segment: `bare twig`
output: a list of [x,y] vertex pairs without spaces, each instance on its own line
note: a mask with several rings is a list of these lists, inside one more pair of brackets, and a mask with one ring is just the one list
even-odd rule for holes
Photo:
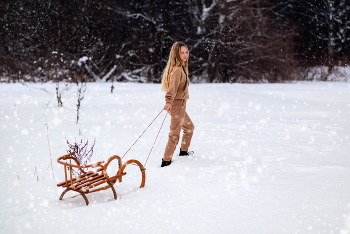
[[78,85],[77,100],[77,119],[76,124],[78,124],[79,118],[79,114],[81,103],[81,102],[84,98],[84,94],[87,88],[86,85],[86,83],[81,83],[80,88]]
[[[43,177],[42,179],[43,181],[47,173],[48,169],[50,165],[51,164],[49,164],[46,171],[44,176]],[[61,147],[62,145],[62,143],[54,155],[54,158],[56,154],[57,156],[57,153]]]
[[49,166],[50,168],[50,163],[49,163],[46,171],[42,179],[43,181],[47,173]]
[[36,122],[44,116],[46,117],[46,122],[47,134],[48,148],[49,146],[50,159],[52,171],[52,175],[54,179],[54,175],[52,163],[52,158],[50,146],[49,139],[49,135],[48,130],[49,132],[48,128],[47,115],[45,114],[43,115],[38,119],[33,122],[34,123]]
[[20,82],[20,83],[28,88],[33,89],[41,90],[49,94],[49,95],[53,95],[51,93],[44,88],[29,87],[28,84],[24,83],[25,82]]
[[37,181],[39,181],[39,176],[38,175],[37,168],[35,166],[34,177],[36,174],[37,178]]

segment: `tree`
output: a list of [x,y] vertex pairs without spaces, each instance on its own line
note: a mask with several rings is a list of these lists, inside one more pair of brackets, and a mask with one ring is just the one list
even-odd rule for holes
[[328,67],[328,73],[332,72],[335,65],[335,60],[338,60],[345,56],[350,52],[349,48],[350,34],[350,0],[308,0],[304,1],[292,1],[296,9],[297,21],[303,26],[300,28],[303,38],[307,38],[308,43],[299,50],[304,50],[309,51],[315,55],[312,57],[321,57]]
[[206,73],[209,82],[240,82],[249,80],[255,82],[265,80],[273,82],[291,78],[292,71],[296,64],[293,52],[293,28],[282,21],[277,19],[277,6],[266,1],[250,0],[234,1],[214,0],[209,3],[207,1],[193,0],[191,6],[192,18],[197,29],[193,42],[193,50],[195,62],[191,67],[195,67],[195,74],[199,76]]
[[[72,72],[76,68],[72,65],[84,57],[89,58],[88,62],[83,64],[86,81],[120,81],[127,80],[141,82],[159,82],[172,44],[176,41],[182,41],[190,46],[190,78],[194,81],[205,80],[209,82],[256,82],[265,81],[276,82],[292,78],[297,64],[295,50],[301,60],[313,56],[317,60],[324,51],[329,51],[328,62],[347,56],[350,51],[349,36],[349,0],[308,0],[304,1],[288,0],[197,0],[178,1],[156,0],[132,0],[126,1],[104,0],[65,0],[61,1],[31,0],[14,1],[5,0],[0,3],[0,26],[4,31],[0,36],[0,67],[2,74],[9,74],[15,79],[47,80],[54,79],[73,81]],[[328,2],[333,2],[328,9],[332,14],[321,13],[315,18],[315,10],[312,6],[324,6]],[[326,27],[314,26],[325,19],[332,19],[335,26],[330,30]],[[52,62],[53,51],[60,55],[59,62]],[[326,12],[326,8],[320,8],[320,12]],[[329,18],[330,14],[337,17]]]

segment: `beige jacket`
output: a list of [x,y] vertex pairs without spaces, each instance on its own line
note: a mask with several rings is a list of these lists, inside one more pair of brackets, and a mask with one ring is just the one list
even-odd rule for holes
[[189,98],[189,94],[188,90],[189,80],[184,71],[182,67],[177,67],[172,74],[170,80],[169,88],[166,94],[165,95],[165,99],[166,103],[172,103],[174,99],[183,99],[188,100]]

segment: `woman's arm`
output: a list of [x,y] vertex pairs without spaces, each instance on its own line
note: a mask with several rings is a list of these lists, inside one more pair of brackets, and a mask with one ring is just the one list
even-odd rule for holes
[[166,103],[168,103],[172,104],[173,101],[177,93],[181,77],[181,73],[182,73],[181,69],[177,68],[177,69],[173,74],[170,79],[169,89],[165,95],[165,99]]

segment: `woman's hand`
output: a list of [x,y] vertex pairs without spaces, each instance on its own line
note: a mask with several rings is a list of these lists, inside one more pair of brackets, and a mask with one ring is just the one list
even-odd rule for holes
[[169,114],[169,112],[171,109],[171,104],[170,103],[166,103],[163,109],[167,111]]

